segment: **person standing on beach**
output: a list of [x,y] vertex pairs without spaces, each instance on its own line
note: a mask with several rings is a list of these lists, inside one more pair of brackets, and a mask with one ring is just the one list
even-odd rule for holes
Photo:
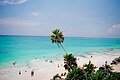
[[21,71],[19,71],[19,75],[21,75]]
[[31,77],[34,76],[34,71],[32,69],[31,73]]

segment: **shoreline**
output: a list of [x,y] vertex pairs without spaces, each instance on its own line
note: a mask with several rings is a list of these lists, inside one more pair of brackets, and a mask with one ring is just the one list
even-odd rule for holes
[[[23,67],[18,67],[20,66],[16,67],[16,65],[14,68],[14,66],[10,68],[8,68],[0,69],[0,79],[3,80],[42,80],[40,79],[45,80],[50,80],[54,75],[58,73],[59,75],[66,72],[66,73],[68,72],[64,69],[63,64],[64,66],[64,60],[60,59],[62,60],[52,60],[54,61],[43,59],[34,59],[30,61],[29,61],[27,66]],[[97,67],[98,67],[102,66],[105,62],[106,61],[107,61],[109,65],[112,61],[114,59],[119,56],[120,56],[119,52],[118,54],[100,54],[86,55],[85,57],[81,56],[78,56],[76,57],[77,59],[78,66],[82,67],[83,65],[84,64],[89,62],[90,61]],[[114,68],[113,72],[114,71],[120,72],[120,67],[119,69],[120,64],[116,65],[113,65],[113,70]],[[32,70],[36,73],[33,75],[35,76],[31,77],[31,74],[30,74]],[[19,75],[19,70],[21,73],[21,75]],[[91,57],[92,55],[92,59]],[[59,68],[58,66],[59,64]],[[16,64],[17,66],[17,63]]]

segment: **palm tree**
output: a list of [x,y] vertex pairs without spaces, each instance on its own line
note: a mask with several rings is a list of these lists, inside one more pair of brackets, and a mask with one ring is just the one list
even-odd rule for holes
[[[94,78],[94,74],[96,66],[95,68],[94,64],[90,63],[92,62],[90,60],[89,63],[82,66],[85,68],[83,68],[86,74],[86,76],[87,80],[95,80],[92,78]],[[94,79],[96,80],[97,80],[99,79]]]
[[73,54],[66,54],[64,57],[64,64],[65,70],[66,68],[69,72],[78,66],[77,65],[76,59]]
[[[64,37],[62,31],[59,30],[61,29],[56,29],[51,32],[53,33],[50,37],[50,38],[52,41],[52,43],[56,43],[58,46],[59,48],[61,46],[67,55],[67,52],[63,46],[62,43],[64,41]],[[59,45],[60,45],[60,46],[59,47]]]
[[71,71],[70,71],[65,79],[66,80],[86,80],[86,78],[84,70],[82,70],[82,69],[78,67],[79,68],[75,68]]
[[95,68],[97,67],[93,66],[95,65],[90,62],[92,61],[89,61],[89,64],[86,64],[84,65],[85,69],[84,70],[89,74],[94,73],[95,72]]

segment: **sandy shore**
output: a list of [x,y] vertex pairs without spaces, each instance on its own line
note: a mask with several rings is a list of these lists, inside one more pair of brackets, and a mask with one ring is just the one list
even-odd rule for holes
[[[27,63],[29,65],[25,67],[15,67],[0,69],[0,80],[50,80],[54,75],[58,73],[59,74],[66,72],[67,72],[64,68],[63,66],[64,62],[63,60],[55,60],[52,62],[49,60],[37,59],[35,59]],[[109,65],[111,61],[115,58],[119,56],[120,56],[120,54],[113,54],[115,55],[106,54],[102,55],[104,54],[99,55],[101,54],[95,54],[97,55],[90,55],[84,56],[86,57],[80,56],[78,54],[77,59],[78,59],[77,62],[80,67],[82,67],[82,65],[89,62],[89,59],[93,64],[94,62],[95,66],[99,67],[103,65],[105,62],[106,61],[107,61]],[[116,65],[113,65],[114,71],[120,72],[120,64]],[[31,73],[32,69],[34,72],[34,76],[31,77]],[[19,75],[19,70],[21,73],[21,75]],[[58,66],[59,63],[59,68]],[[90,57],[92,56],[92,58]]]

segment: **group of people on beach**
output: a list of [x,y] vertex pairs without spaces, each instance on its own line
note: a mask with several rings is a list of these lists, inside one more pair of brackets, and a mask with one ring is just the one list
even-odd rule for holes
[[59,63],[57,67],[60,68],[58,67],[63,67],[63,64],[60,65]]
[[62,75],[60,76],[66,76],[67,73],[65,72],[60,74]]
[[[34,70],[32,70],[31,73],[31,77],[34,76]],[[14,62],[11,64],[16,65],[17,62]],[[19,75],[23,74],[21,73],[23,72],[19,71]],[[25,72],[27,72],[26,70]]]
[[[33,69],[31,72],[31,77],[34,76],[35,73]],[[23,74],[21,73],[23,72],[19,71],[19,75]],[[27,72],[26,70],[25,72]]]

